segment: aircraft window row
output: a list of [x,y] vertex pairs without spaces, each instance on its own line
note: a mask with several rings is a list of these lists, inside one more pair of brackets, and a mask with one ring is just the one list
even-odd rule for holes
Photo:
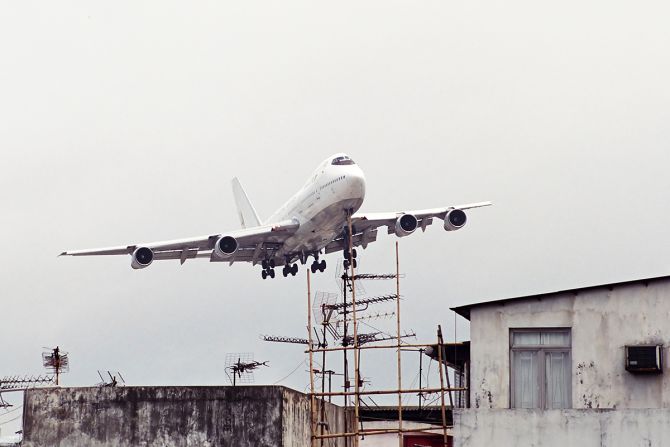
[[333,165],[353,165],[355,164],[353,160],[347,156],[340,156],[333,159],[332,164]]
[[330,185],[335,183],[336,182],[343,180],[346,176],[341,176],[323,185],[320,189],[322,189]]

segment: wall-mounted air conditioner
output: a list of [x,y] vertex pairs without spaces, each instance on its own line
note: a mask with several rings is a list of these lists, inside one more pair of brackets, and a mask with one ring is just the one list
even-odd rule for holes
[[638,345],[634,346],[625,346],[625,356],[626,360],[625,369],[632,373],[662,373],[663,369],[663,347],[659,345]]

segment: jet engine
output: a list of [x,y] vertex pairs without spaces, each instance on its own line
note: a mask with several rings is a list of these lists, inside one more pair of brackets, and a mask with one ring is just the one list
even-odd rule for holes
[[238,242],[234,237],[230,236],[223,236],[217,240],[214,249],[216,256],[223,258],[228,258],[235,254],[238,248]]
[[457,230],[461,228],[466,224],[467,220],[466,214],[463,210],[457,209],[450,209],[446,214],[444,220],[444,227],[446,231],[452,231]]
[[148,267],[152,262],[154,258],[154,253],[150,248],[146,247],[140,247],[136,248],[132,255],[131,267],[134,269],[142,269]]
[[418,225],[418,220],[414,215],[410,214],[404,214],[397,219],[395,227],[395,234],[399,237],[403,237],[409,235],[415,231]]

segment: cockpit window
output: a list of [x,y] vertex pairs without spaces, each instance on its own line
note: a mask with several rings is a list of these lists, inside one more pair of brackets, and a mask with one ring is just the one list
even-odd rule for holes
[[342,156],[334,158],[331,164],[334,165],[351,165],[355,164],[353,160],[347,156]]

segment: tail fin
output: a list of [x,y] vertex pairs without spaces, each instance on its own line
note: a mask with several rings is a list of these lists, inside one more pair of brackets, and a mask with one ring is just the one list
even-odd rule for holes
[[239,180],[235,177],[232,181],[233,193],[242,227],[245,228],[260,226],[261,222],[255,209],[251,203]]

